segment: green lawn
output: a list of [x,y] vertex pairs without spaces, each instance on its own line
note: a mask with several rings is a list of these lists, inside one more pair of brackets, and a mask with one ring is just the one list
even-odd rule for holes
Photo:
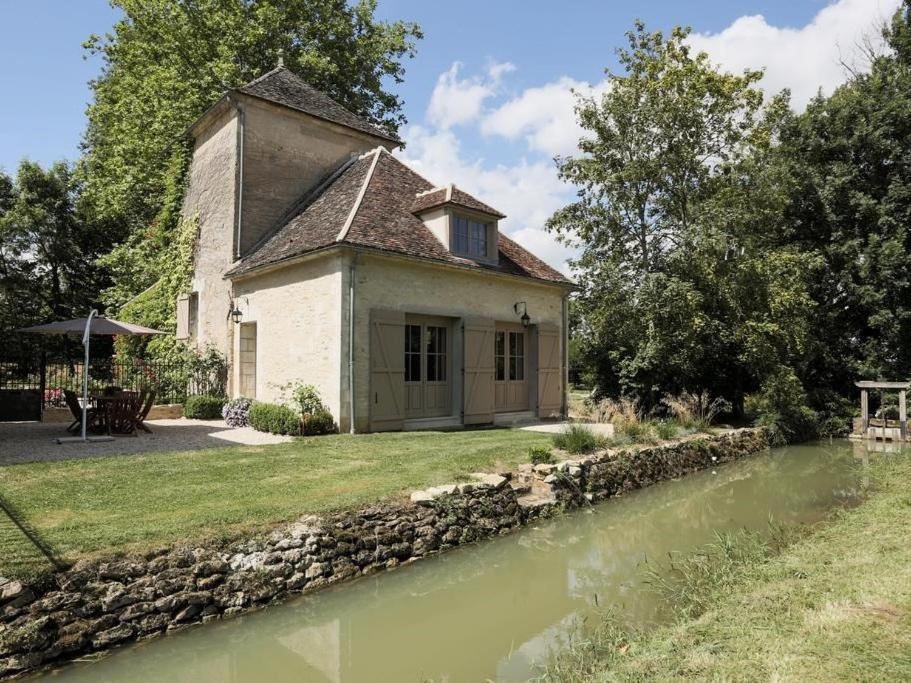
[[[454,481],[473,471],[488,471],[497,464],[512,467],[526,459],[529,446],[549,444],[548,435],[522,431],[492,429],[460,432],[425,432],[327,436],[302,439],[286,444],[259,447],[243,446],[188,452],[126,456],[0,467],[0,497],[14,506],[45,541],[67,560],[125,550],[138,550],[179,540],[192,540],[234,535],[243,530],[293,519],[302,514],[320,513],[361,505],[420,488]],[[27,576],[49,567],[15,527],[0,512],[0,576]]]
[[558,657],[547,680],[591,682],[696,680],[727,681],[799,681],[803,682],[911,680],[911,495],[908,491],[911,468],[907,452],[874,465],[875,492],[867,501],[786,547],[780,554],[734,569],[734,574],[702,588],[681,585],[681,590],[700,591],[699,601],[711,607],[698,616],[642,634],[624,633],[609,617],[595,639],[584,640]]

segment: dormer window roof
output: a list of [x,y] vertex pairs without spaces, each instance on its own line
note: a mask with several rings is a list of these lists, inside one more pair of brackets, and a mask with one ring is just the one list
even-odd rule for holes
[[412,209],[413,213],[418,214],[447,205],[465,208],[475,212],[487,215],[495,219],[505,218],[504,214],[451,184],[447,186],[434,188],[417,194]]

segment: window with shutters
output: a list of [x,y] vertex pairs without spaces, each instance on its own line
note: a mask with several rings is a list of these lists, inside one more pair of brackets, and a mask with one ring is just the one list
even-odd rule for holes
[[188,337],[191,341],[195,341],[198,336],[198,314],[199,296],[197,292],[194,292],[189,295],[187,316],[188,330]]

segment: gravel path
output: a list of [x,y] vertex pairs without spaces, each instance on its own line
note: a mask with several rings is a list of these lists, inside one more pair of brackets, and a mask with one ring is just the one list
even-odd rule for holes
[[39,461],[57,461],[81,458],[100,457],[161,452],[169,452],[208,449],[239,445],[260,446],[292,441],[292,437],[276,435],[256,431],[251,428],[228,428],[222,420],[190,420],[182,418],[146,421],[152,430],[152,434],[140,433],[137,437],[127,436],[116,437],[113,441],[99,442],[56,444],[56,438],[67,435],[63,423],[0,423],[0,466]]
[[547,422],[519,427],[521,430],[548,433],[556,433],[564,431],[571,424],[575,424],[587,427],[597,434],[600,434],[606,437],[612,437],[614,434],[614,428],[612,424],[608,423],[593,423],[579,422],[575,421],[571,423],[566,421],[560,422]]

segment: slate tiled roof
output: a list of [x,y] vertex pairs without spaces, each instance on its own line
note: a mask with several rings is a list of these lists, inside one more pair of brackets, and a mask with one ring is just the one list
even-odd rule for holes
[[398,138],[357,116],[349,111],[325,94],[309,85],[302,79],[285,67],[278,67],[244,86],[237,89],[241,93],[262,99],[304,112],[313,116],[335,123],[393,142],[401,144]]
[[418,194],[412,206],[412,212],[417,213],[448,204],[452,204],[468,208],[500,218],[505,218],[504,214],[477,199],[453,185],[446,187],[438,188]]
[[238,275],[325,247],[346,244],[446,263],[558,283],[569,283],[565,277],[503,234],[499,235],[499,263],[493,264],[452,255],[413,211],[415,196],[434,187],[430,183],[381,147],[346,165],[309,200],[302,202],[300,211],[230,270],[228,276]]

